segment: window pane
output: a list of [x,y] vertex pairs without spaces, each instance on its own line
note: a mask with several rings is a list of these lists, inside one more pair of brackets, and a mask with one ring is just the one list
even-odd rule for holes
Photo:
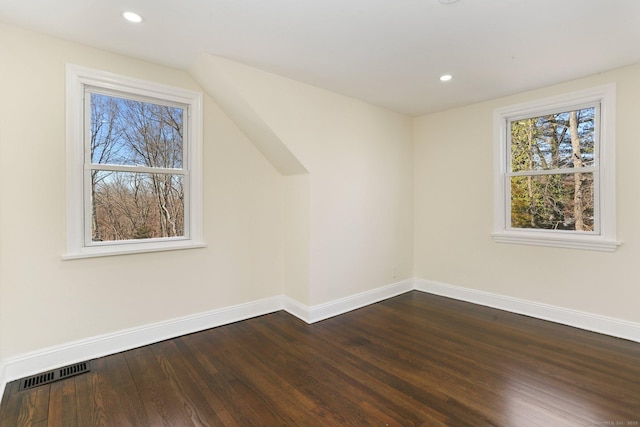
[[92,215],[92,241],[110,241],[184,236],[184,181],[181,175],[102,171],[92,171]]
[[90,125],[91,163],[96,164],[103,164],[171,168],[182,168],[183,140],[183,108],[174,107],[94,93],[90,93],[91,104]]
[[578,110],[523,119],[511,122],[511,167],[514,172],[530,170],[544,170],[594,166],[595,117],[596,111],[595,106]]
[[511,178],[511,228],[527,228],[553,230],[593,231],[594,223],[594,182],[592,173],[572,173],[531,176],[519,176]]

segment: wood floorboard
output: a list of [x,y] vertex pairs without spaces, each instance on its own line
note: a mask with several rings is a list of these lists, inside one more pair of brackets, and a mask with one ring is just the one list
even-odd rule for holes
[[[366,417],[362,408],[363,404],[366,400],[361,395],[360,383],[355,385],[348,369],[337,370],[331,363],[331,358],[324,355],[326,346],[318,347],[312,360],[307,357],[314,350],[306,344],[292,346],[291,351],[287,350],[288,358],[270,359],[269,363],[276,372],[286,372],[295,368],[297,378],[295,384],[310,395],[316,397],[317,402],[315,406],[319,409],[321,414],[329,414],[342,423],[350,422],[361,425]],[[323,403],[330,399],[339,400],[341,407],[328,408]],[[291,341],[279,342],[271,342],[274,353],[278,348],[287,347]],[[267,330],[262,339],[275,336],[272,332]],[[334,353],[331,357],[340,358],[339,354]],[[389,413],[383,417],[389,419]],[[350,414],[346,418],[345,414]]]
[[[325,381],[329,384],[335,383],[338,389],[343,396],[342,399],[349,399],[350,404],[365,407],[385,408],[386,416],[396,420],[412,416],[410,411],[403,411],[402,406],[398,405],[394,398],[393,390],[368,371],[364,363],[354,363],[354,359],[350,353],[340,345],[336,344],[321,328],[317,328],[316,332],[312,338],[315,342],[309,342],[298,347],[299,355],[301,362],[299,368],[301,372],[305,372],[304,356],[310,349],[317,348],[313,376],[319,381]],[[286,346],[286,341],[280,340],[274,342],[278,346]],[[363,386],[373,392],[370,393],[363,392]],[[300,323],[301,329],[308,329]],[[382,417],[379,412],[376,417]],[[267,335],[268,330],[264,329]]]
[[[189,336],[187,345],[194,349],[202,349],[204,352],[197,352],[200,362],[209,371],[218,372],[226,366],[237,376],[244,378],[250,378],[255,387],[255,392],[262,396],[266,404],[272,407],[272,411],[282,417],[282,424],[296,425],[296,421],[304,420],[305,415],[314,410],[316,405],[312,400],[293,386],[291,382],[279,376],[274,370],[268,358],[257,356],[250,350],[254,346],[262,353],[271,354],[269,348],[260,343],[243,340],[244,344],[227,340],[225,353],[216,353],[217,343],[209,341],[206,336],[199,333]],[[203,353],[210,351],[217,354],[213,363],[211,357],[202,357]]]
[[54,425],[61,425],[67,427],[79,427],[77,417],[77,411],[75,395],[76,394],[75,381],[58,381],[50,385],[50,389],[49,410],[47,418],[48,422]]
[[[357,323],[349,322],[334,328],[328,321],[324,326],[329,328],[335,336],[344,336],[341,345],[349,349],[359,360],[368,362],[380,378],[427,408],[436,408],[440,411],[444,408],[457,407],[462,403],[458,400],[473,400],[473,390],[460,383],[462,376],[455,372],[447,372],[428,358],[419,357],[417,353],[406,352],[403,348],[407,340],[406,336],[397,337],[368,327],[362,328]],[[466,411],[445,411],[450,423],[454,425],[490,425],[482,414],[477,412],[473,407],[468,405]],[[451,389],[456,391],[457,397],[452,396]],[[364,324],[369,324],[370,320],[365,319]],[[452,414],[457,418],[451,420]]]
[[464,302],[414,291],[310,326],[283,311],[93,360],[91,372],[25,391],[18,391],[18,381],[8,383],[0,408],[0,427],[183,426],[203,427],[224,426],[521,426],[640,426],[640,344]]
[[202,423],[195,423],[190,416],[178,393],[156,360],[152,350],[148,347],[142,347],[124,353],[132,377],[136,379],[136,388],[140,396],[145,396],[143,403],[149,424],[153,426],[195,426],[202,425]]
[[47,416],[49,401],[49,387],[47,386],[30,390],[22,394],[22,398],[20,400],[20,406],[17,423],[18,426],[37,425],[42,425],[43,421],[47,421]]
[[177,393],[180,404],[185,408],[192,423],[196,426],[221,425],[221,421],[215,410],[219,397],[216,389],[209,386],[194,369],[183,357],[176,345],[178,339],[167,341],[151,346],[155,358],[159,364],[166,377],[173,386]]
[[[574,418],[578,414],[586,414],[580,403],[585,397],[584,387],[591,382],[592,378],[599,375],[598,364],[586,370],[579,367],[583,360],[574,356],[575,351],[561,341],[556,342],[557,350],[548,353],[554,357],[541,357],[539,345],[543,336],[539,333],[531,336],[530,343],[523,345],[519,332],[509,334],[503,330],[493,336],[483,333],[473,335],[469,342],[473,342],[477,349],[476,359],[483,360],[484,369],[493,367],[507,372],[511,382],[518,386],[519,400],[527,396],[532,400],[540,400],[540,395],[544,395],[539,406],[554,404],[556,413],[566,412],[569,418]],[[630,384],[614,384],[615,378],[605,376],[595,383],[598,391],[611,386],[620,390],[637,390],[637,385]],[[604,394],[599,406],[615,407],[619,405],[619,401],[610,399],[611,395]],[[568,399],[563,391],[570,387],[574,390]],[[628,403],[632,406],[638,399],[628,393],[631,399]],[[456,340],[459,327],[450,333]],[[600,347],[589,351],[595,354],[600,353]],[[540,329],[544,329],[546,322],[537,321],[540,325]],[[492,359],[485,356],[493,354]],[[571,401],[578,402],[571,406]],[[582,421],[588,424],[588,419]],[[506,364],[509,359],[513,362]],[[468,332],[462,336],[468,336]]]

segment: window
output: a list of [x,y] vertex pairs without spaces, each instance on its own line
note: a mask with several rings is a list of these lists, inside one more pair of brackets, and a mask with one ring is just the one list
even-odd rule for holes
[[501,242],[608,251],[614,251],[619,244],[616,240],[615,225],[615,85],[609,85],[599,88],[499,109],[494,112],[495,156],[494,189],[494,240]]
[[80,67],[67,65],[67,253],[63,258],[68,259],[129,253],[202,247],[202,145],[201,94],[194,92]]

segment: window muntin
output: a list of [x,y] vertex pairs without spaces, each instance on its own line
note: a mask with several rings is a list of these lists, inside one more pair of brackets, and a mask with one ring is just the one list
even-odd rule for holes
[[599,221],[597,216],[598,194],[595,186],[599,170],[597,165],[599,117],[599,103],[563,111],[507,120],[507,135],[510,169],[506,174],[510,208],[508,224],[511,229],[523,228],[527,229],[556,230],[597,233]]
[[[202,230],[202,93],[73,65],[67,65],[67,250],[62,259],[68,259],[204,247]],[[133,110],[146,114],[130,114]],[[125,127],[127,120],[135,124]],[[110,233],[102,232],[111,226]]]

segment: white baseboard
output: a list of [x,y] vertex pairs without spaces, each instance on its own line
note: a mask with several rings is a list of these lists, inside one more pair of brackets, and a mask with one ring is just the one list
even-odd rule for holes
[[409,279],[347,297],[310,307],[300,303],[286,296],[278,296],[189,316],[179,318],[68,343],[0,361],[0,402],[7,382],[64,366],[108,355],[184,335],[278,311],[283,309],[307,323],[313,323],[357,309],[395,296],[413,290],[439,295],[588,330],[634,341],[640,343],[640,324],[613,318],[486,292],[420,279]]
[[414,279],[414,289],[425,292],[511,312],[554,322],[633,341],[640,342],[640,324],[623,320],[551,305],[470,289],[422,279]]
[[285,310],[291,314],[310,324],[354,310],[410,291],[414,288],[413,279],[407,279],[402,281],[347,297],[321,304],[309,307],[285,296],[283,305]]
[[5,374],[5,363],[1,361],[0,362],[0,404],[1,404],[3,396],[3,394],[5,390],[7,382]]
[[0,395],[4,391],[6,384],[11,381],[64,366],[112,354],[161,341],[270,313],[282,310],[282,298],[278,296],[252,302],[160,322],[81,340],[25,354],[0,362],[0,385]]
[[285,295],[281,298],[283,298],[283,309],[290,314],[298,318],[307,323],[311,323],[309,314],[310,308],[306,305],[301,303],[294,299]]
[[312,323],[350,311],[400,294],[413,289],[413,279],[400,282],[313,307],[308,307],[286,296],[279,296],[174,319],[94,337],[48,348],[0,361],[0,400],[8,382],[68,365],[112,354],[176,337],[251,318],[278,311],[283,309],[308,323]]

